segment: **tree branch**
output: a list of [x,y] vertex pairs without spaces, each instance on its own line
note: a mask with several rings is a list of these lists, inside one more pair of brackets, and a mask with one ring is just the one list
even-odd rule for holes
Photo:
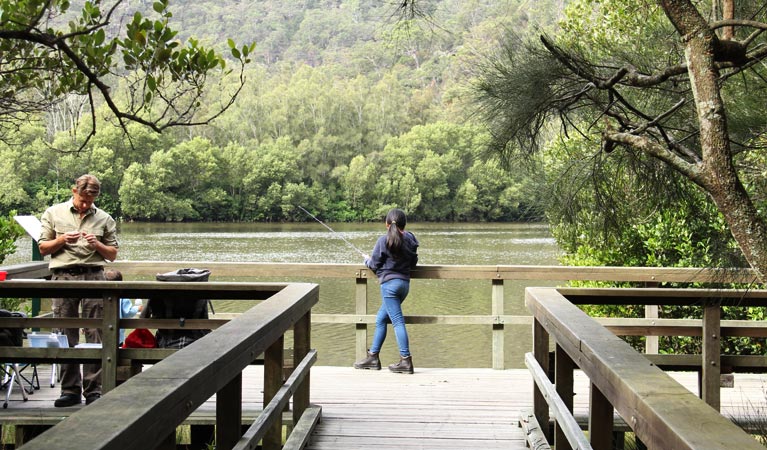
[[639,136],[626,132],[618,132],[611,130],[606,130],[601,133],[604,140],[627,146],[638,150],[663,161],[679,172],[684,175],[697,184],[701,184],[703,180],[699,167],[695,164],[690,163],[675,153],[668,150],[666,146],[655,143],[647,136]]

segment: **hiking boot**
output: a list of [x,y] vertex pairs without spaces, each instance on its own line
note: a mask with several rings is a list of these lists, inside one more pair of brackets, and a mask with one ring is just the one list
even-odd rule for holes
[[361,360],[354,363],[354,369],[381,370],[381,365],[378,353],[372,353],[368,351],[367,353],[367,357]]
[[408,356],[406,357],[400,356],[400,360],[398,363],[394,364],[388,366],[390,371],[396,373],[401,373],[414,374],[414,368],[412,362],[412,356]]
[[54,403],[54,407],[67,407],[81,404],[81,396],[77,394],[68,394],[64,393]]
[[89,405],[102,397],[100,393],[92,393],[85,396],[85,405]]

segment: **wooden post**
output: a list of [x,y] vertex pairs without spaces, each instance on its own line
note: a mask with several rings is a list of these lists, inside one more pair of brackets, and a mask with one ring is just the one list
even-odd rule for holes
[[612,443],[614,423],[614,409],[612,405],[596,385],[590,383],[589,412],[589,440],[594,450],[613,450]]
[[228,450],[232,449],[242,435],[242,373],[239,373],[216,394],[216,426],[215,430],[216,442],[215,449]]
[[[357,315],[367,315],[367,279],[365,276],[367,272],[364,269],[357,272],[355,292],[355,311]],[[359,360],[365,357],[367,352],[367,335],[368,325],[363,322],[356,324],[356,360]]]
[[[505,369],[504,352],[504,331],[505,327],[503,323],[493,323],[492,342],[492,364],[494,369]],[[492,315],[498,317],[504,314],[504,279],[492,279]]]
[[119,341],[119,305],[120,299],[111,292],[108,292],[103,295],[103,312],[101,336],[102,336],[102,360],[101,364],[102,390],[102,394],[106,394],[117,386],[117,369],[118,359],[117,357]]
[[[300,319],[294,325],[294,366],[298,365],[310,351],[311,341],[311,312],[309,311]],[[297,424],[304,413],[310,402],[310,374],[308,374],[297,388],[293,396],[293,425]]]
[[[264,384],[263,407],[265,408],[269,403],[273,399],[283,383],[284,336],[284,335],[271,344],[264,354]],[[282,420],[281,417],[276,420],[274,424],[264,436],[262,446],[262,450],[279,450],[282,445]]]
[[[538,320],[534,320],[533,327],[533,354],[544,373],[548,373],[549,365],[549,358],[548,354],[549,342],[549,334]],[[538,387],[534,383],[533,390],[533,408],[534,414],[539,424],[543,427],[543,431],[548,442],[551,442],[552,438],[548,425],[549,421],[549,407],[544,395]]]
[[[40,253],[39,249],[39,245],[37,239],[33,237],[32,242],[32,261],[44,261],[44,259]],[[34,297],[30,300],[32,304],[31,317],[37,317],[40,315],[41,307],[41,297]],[[39,328],[33,328],[32,331],[39,331]]]
[[[658,354],[659,350],[659,336],[646,336],[645,353],[648,354]],[[659,309],[658,305],[645,305],[645,318],[659,318]],[[661,283],[654,281],[652,282],[645,282],[643,287],[650,288],[658,288]]]
[[[555,384],[557,393],[571,414],[573,413],[574,393],[574,378],[573,373],[576,365],[560,345],[556,345],[555,354]],[[561,428],[555,423],[554,446],[557,450],[573,450],[570,444]]]
[[[648,354],[658,354],[659,350],[659,336],[646,336],[645,353]],[[658,305],[645,305],[645,318],[659,318],[659,309]]]
[[702,339],[702,375],[701,398],[708,404],[718,411],[720,410],[720,385],[721,369],[720,362],[721,352],[720,331],[721,309],[719,305],[706,305],[703,310]]

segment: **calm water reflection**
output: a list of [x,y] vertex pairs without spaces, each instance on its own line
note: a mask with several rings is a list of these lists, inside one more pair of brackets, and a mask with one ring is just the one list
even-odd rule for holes
[[[127,223],[120,226],[120,260],[165,260],[189,262],[185,267],[200,267],[195,262],[220,262],[361,263],[362,258],[352,245],[367,253],[385,229],[382,224],[329,224],[338,234],[343,236],[351,245],[316,223],[294,224],[186,224]],[[559,250],[543,224],[469,224],[413,223],[407,226],[420,240],[419,261],[424,264],[460,265],[556,265]],[[409,330],[415,366],[448,367],[491,367],[491,329],[487,327],[455,325],[436,326],[410,325]],[[491,285],[488,281],[437,280],[415,280],[404,306],[405,314],[490,314]],[[313,327],[313,346],[318,349],[320,365],[350,365],[354,358],[354,325],[318,324]],[[354,280],[308,279],[298,276],[287,276],[282,279],[237,279],[241,281],[312,281],[320,284],[321,299],[315,313],[354,313]],[[512,367],[523,367],[523,353],[531,349],[529,326],[507,327],[506,340],[506,363]],[[505,314],[527,314],[523,304],[524,286],[546,283],[512,281],[505,284]],[[31,239],[25,238],[19,242],[19,251],[7,259],[6,264],[31,260]],[[250,307],[242,302],[216,301],[216,312],[241,311]],[[373,315],[381,302],[377,284],[370,282],[368,311]],[[396,344],[391,331],[381,355],[387,361],[397,358]],[[213,273],[209,281],[231,281]]]

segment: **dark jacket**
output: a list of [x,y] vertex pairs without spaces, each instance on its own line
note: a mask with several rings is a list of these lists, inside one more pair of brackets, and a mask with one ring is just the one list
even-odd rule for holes
[[365,260],[365,265],[374,271],[378,277],[381,283],[394,279],[401,279],[410,280],[410,270],[415,268],[418,261],[417,249],[419,245],[418,239],[411,233],[406,230],[403,234],[402,254],[399,259],[395,259],[388,250],[386,244],[386,235],[382,236],[377,240],[370,258]]

